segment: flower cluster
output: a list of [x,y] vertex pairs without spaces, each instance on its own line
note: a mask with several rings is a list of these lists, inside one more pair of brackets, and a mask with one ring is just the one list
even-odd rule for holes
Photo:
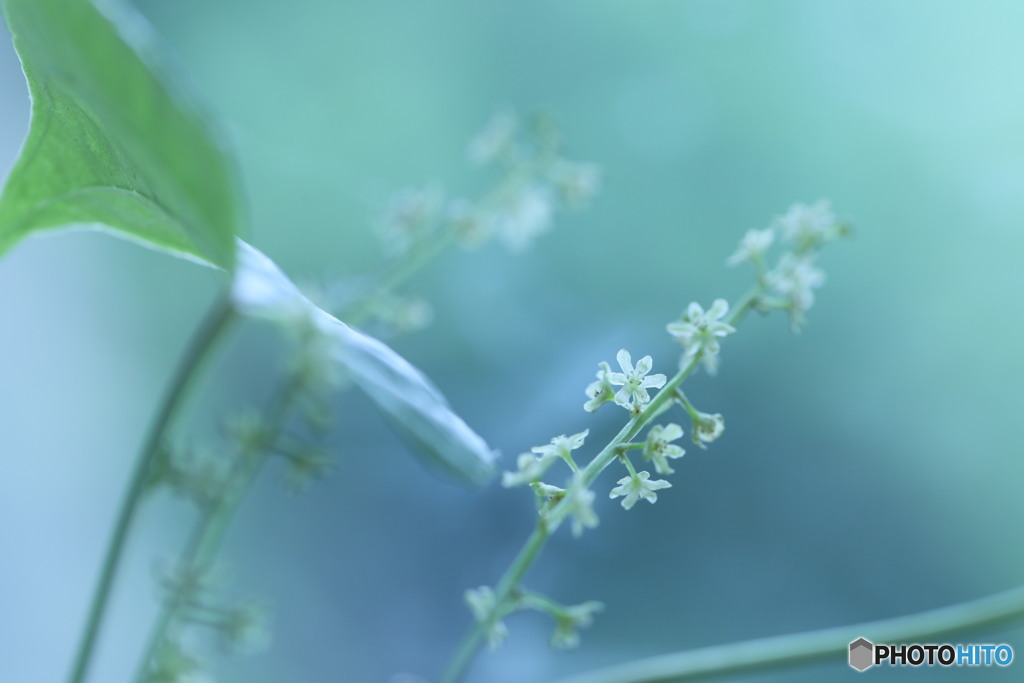
[[[599,362],[595,380],[586,387],[584,409],[591,414],[606,403],[613,403],[629,411],[631,423],[582,470],[571,455],[584,445],[588,429],[568,437],[563,435],[518,457],[517,470],[504,473],[502,484],[507,487],[529,484],[537,496],[541,530],[550,533],[564,519],[571,519],[574,536],[599,524],[593,505],[595,495],[589,488],[598,473],[617,458],[628,471],[609,492],[609,499],[619,499],[623,508],[630,511],[641,499],[655,504],[659,492],[673,486],[667,479],[653,479],[649,471],[637,470],[630,458],[630,450],[641,450],[643,461],[651,463],[659,476],[675,474],[670,462],[686,454],[677,443],[684,435],[683,427],[673,422],[652,424],[665,410],[678,405],[689,415],[692,442],[702,450],[724,433],[724,416],[697,410],[681,390],[681,383],[699,362],[710,375],[717,371],[722,339],[736,332],[735,323],[749,310],[787,309],[795,327],[813,303],[813,290],[823,284],[824,276],[814,263],[818,248],[848,231],[835,218],[826,201],[809,206],[797,204],[765,230],[749,230],[727,263],[751,262],[758,272],[757,286],[731,311],[727,300],[717,298],[707,309],[692,301],[679,320],[667,324],[667,331],[683,349],[679,371],[670,381],[664,374],[652,374],[653,358],[645,355],[636,362],[625,348],[615,354],[620,370],[615,372],[608,362]],[[589,625],[600,604],[591,602],[573,607],[562,607],[539,595],[524,593],[516,585],[514,596],[502,597],[501,604],[491,588],[481,588],[467,593],[467,601],[493,648],[508,633],[500,617],[527,605],[547,612],[556,618],[552,646],[574,646],[578,641],[578,627]],[[485,159],[515,157],[508,148],[513,130],[509,121],[501,118],[473,147],[475,157]],[[541,481],[558,459],[564,461],[573,473],[565,489]],[[766,256],[779,237],[791,247],[769,271]],[[649,427],[643,441],[635,441],[643,427]]]
[[[851,230],[847,224],[838,220],[826,199],[809,205],[800,203],[793,204],[786,213],[776,218],[768,229],[752,230],[746,234],[737,250],[726,262],[731,266],[746,261],[752,262],[757,270],[760,284],[766,291],[758,303],[760,309],[782,308],[788,311],[792,328],[796,331],[804,325],[806,313],[814,303],[814,290],[825,284],[825,273],[815,265],[818,252],[822,246],[848,234]],[[769,270],[765,261],[766,253],[775,241],[777,233],[788,248]]]
[[402,254],[438,236],[450,235],[465,246],[476,246],[495,237],[515,252],[526,248],[540,235],[551,228],[556,211],[561,208],[577,209],[586,206],[600,188],[600,171],[596,165],[573,161],[562,156],[559,137],[553,123],[548,117],[537,115],[526,125],[511,113],[503,112],[496,115],[469,144],[467,154],[472,163],[482,166],[497,166],[502,173],[498,182],[477,201],[459,197],[447,198],[433,186],[405,191],[395,196],[379,221],[379,231],[391,254]]

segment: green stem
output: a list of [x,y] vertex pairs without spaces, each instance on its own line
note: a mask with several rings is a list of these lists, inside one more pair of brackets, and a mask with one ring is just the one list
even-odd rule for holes
[[352,307],[341,313],[341,318],[349,325],[358,326],[364,323],[372,314],[375,297],[393,290],[408,280],[422,268],[442,253],[455,240],[454,230],[446,229],[434,235],[430,239],[416,245],[393,261],[375,278],[372,290],[373,294],[361,297]]
[[[495,588],[495,604],[497,610],[506,601],[536,559],[551,533],[550,529],[543,517]],[[466,634],[441,678],[439,683],[454,683],[459,680],[474,657],[484,637],[484,631],[479,623]]]
[[120,506],[113,534],[105,554],[99,580],[93,594],[83,635],[79,645],[68,683],[81,683],[86,679],[108,604],[112,588],[116,580],[128,535],[138,507],[146,490],[146,483],[153,461],[165,436],[168,427],[181,405],[200,369],[235,317],[229,299],[225,296],[218,301],[208,313],[194,336],[177,368],[140,452],[126,492]]
[[[577,476],[580,481],[574,484],[589,487],[606,467],[623,452],[623,448],[650,422],[664,410],[664,403],[675,399],[677,389],[696,368],[702,356],[698,353],[689,358],[681,368],[653,398],[643,411],[624,426],[620,431]],[[550,535],[571,511],[573,503],[567,495],[539,520],[538,527],[528,539],[512,564],[495,587],[495,610],[500,610],[536,559]],[[454,683],[460,679],[476,654],[484,636],[483,623],[477,622],[463,638],[441,679],[441,683]],[[761,286],[756,286],[739,299],[723,321],[734,326],[752,307],[762,292]]]
[[1024,585],[1007,591],[972,601],[906,616],[854,625],[753,640],[648,658],[566,679],[560,683],[651,683],[665,681],[691,680],[761,671],[773,667],[799,666],[830,658],[845,660],[850,642],[862,637],[878,643],[926,642],[946,635],[985,628],[1010,621],[1024,619]]

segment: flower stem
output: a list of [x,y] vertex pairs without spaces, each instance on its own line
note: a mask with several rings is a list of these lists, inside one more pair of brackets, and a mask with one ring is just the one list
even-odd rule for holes
[[716,646],[644,659],[566,679],[560,683],[651,683],[665,681],[693,680],[762,671],[774,667],[789,667],[812,663],[829,658],[845,658],[850,642],[862,637],[885,643],[926,642],[946,635],[984,628],[1011,621],[1024,619],[1024,585],[1004,592],[967,602],[897,618]]
[[94,591],[85,626],[68,683],[82,683],[86,678],[109,602],[111,591],[117,576],[128,536],[139,504],[146,490],[146,482],[154,459],[164,438],[168,427],[181,405],[200,369],[236,316],[225,295],[209,311],[191,341],[177,368],[138,456],[127,490],[121,502],[112,536],[105,553],[99,581]]
[[[676,390],[695,369],[701,358],[701,354],[697,353],[687,359],[680,369],[652,399],[643,411],[624,426],[620,431],[577,476],[581,479],[581,485],[589,487],[609,464],[618,457],[637,434],[663,411],[665,402],[676,399]],[[533,532],[495,588],[494,610],[498,613],[534,562],[551,534],[570,512],[572,503],[567,496],[540,518],[537,529]],[[462,677],[481,644],[484,634],[483,625],[487,620],[477,621],[464,637],[441,678],[441,683],[454,683]],[[755,286],[738,300],[724,321],[734,326],[752,308],[763,290],[760,286]]]

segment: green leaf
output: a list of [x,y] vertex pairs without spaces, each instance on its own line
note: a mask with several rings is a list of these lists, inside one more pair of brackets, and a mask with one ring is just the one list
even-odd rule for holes
[[31,232],[64,228],[99,228],[177,255],[231,269],[235,251],[234,235],[239,233],[242,222],[238,188],[232,165],[210,124],[163,61],[150,26],[127,6],[96,0],[3,0],[4,13],[25,73],[32,99],[31,124],[19,156],[0,197],[0,255]]
[[496,455],[479,435],[451,410],[441,393],[420,371],[382,342],[348,326],[310,302],[275,264],[261,252],[239,240],[238,263],[232,288],[232,304],[240,313],[252,317],[268,319],[285,324],[313,325],[328,340],[331,361],[338,363],[359,388],[378,406],[424,462],[474,484],[485,484],[493,475]]

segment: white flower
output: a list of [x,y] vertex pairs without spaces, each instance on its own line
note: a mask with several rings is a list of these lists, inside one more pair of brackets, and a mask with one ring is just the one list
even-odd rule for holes
[[213,679],[202,671],[203,663],[198,657],[188,652],[177,639],[167,639],[158,649],[143,678],[148,683],[213,683]]
[[608,379],[610,372],[610,367],[607,362],[599,362],[599,370],[596,375],[597,381],[592,383],[586,388],[585,392],[589,399],[584,405],[584,409],[589,412],[594,412],[601,405],[609,401],[614,400],[614,395],[615,391]]
[[548,230],[552,223],[554,204],[550,189],[544,185],[530,184],[523,187],[508,197],[491,213],[486,216],[491,225],[485,230],[496,232],[508,248],[514,251],[520,251],[530,245],[538,235]]
[[487,220],[485,212],[467,200],[463,199],[457,199],[450,202],[447,208],[445,219],[461,245],[467,247],[476,247],[491,237],[490,230],[493,226],[491,221]]
[[669,458],[675,459],[681,457],[685,454],[684,448],[669,443],[683,437],[683,430],[679,425],[671,423],[665,426],[656,425],[649,430],[644,446],[643,453],[644,458],[653,461],[657,472],[663,475],[675,473],[668,463]]
[[841,232],[829,201],[823,199],[811,205],[799,203],[793,204],[784,215],[777,218],[774,223],[781,231],[784,238],[796,246],[798,252],[804,252],[809,248],[838,237]]
[[257,603],[246,603],[228,611],[219,625],[219,629],[225,648],[230,651],[251,654],[265,649],[271,641],[269,612],[266,607]]
[[287,456],[288,464],[286,476],[286,484],[289,490],[297,493],[305,490],[312,481],[325,478],[332,466],[332,461],[329,453],[323,450],[315,448],[304,448]]
[[616,482],[620,485],[610,491],[610,498],[625,496],[622,502],[622,507],[627,510],[631,509],[639,499],[643,498],[653,504],[658,499],[655,491],[671,487],[670,483],[664,480],[649,480],[649,473],[644,470],[634,475],[630,474]]
[[467,590],[463,597],[477,622],[485,628],[489,647],[492,651],[497,649],[507,637],[508,630],[504,623],[498,619],[496,597],[492,589],[486,586],[482,586],[475,589]]
[[550,173],[551,180],[557,189],[561,199],[568,207],[579,208],[585,206],[600,188],[601,176],[600,168],[594,164],[562,161],[555,164]]
[[717,439],[724,431],[724,417],[720,414],[710,414],[699,412],[693,417],[692,426],[692,439],[694,443],[702,449],[706,449],[705,443],[710,443]]
[[799,257],[788,253],[782,256],[774,269],[768,273],[766,280],[769,287],[775,292],[788,300],[791,324],[795,330],[802,325],[806,311],[810,309],[814,302],[814,289],[825,284],[825,275],[822,270],[813,265],[813,260],[808,256]]
[[393,196],[380,220],[378,229],[390,254],[401,254],[413,244],[421,239],[433,228],[442,204],[442,194],[435,188],[424,187],[401,191]]
[[517,127],[517,122],[514,116],[507,112],[503,112],[493,116],[486,126],[470,143],[468,149],[468,156],[473,163],[480,164],[486,164],[505,154],[512,145]]
[[570,436],[561,435],[552,439],[550,444],[531,448],[532,453],[522,453],[517,460],[517,472],[508,472],[503,473],[502,485],[507,488],[539,480],[555,461],[558,457],[572,464],[571,451],[575,450],[582,446],[589,430],[584,431]]
[[645,356],[639,360],[634,368],[630,353],[622,348],[615,356],[623,372],[613,372],[607,373],[607,380],[610,384],[622,387],[616,393],[614,399],[617,404],[628,408],[638,408],[650,402],[650,397],[646,388],[659,389],[665,385],[667,379],[664,374],[648,375],[652,367],[653,362],[651,356]]
[[721,319],[727,315],[729,308],[728,302],[723,299],[716,299],[706,312],[697,302],[691,302],[681,320],[667,324],[667,331],[674,336],[684,349],[687,357],[703,351],[702,361],[709,374],[714,374],[717,368],[717,355],[720,349],[719,339],[735,332],[735,328]]
[[594,493],[583,486],[582,482],[578,477],[572,484],[566,494],[568,502],[568,514],[572,516],[572,532],[575,537],[579,537],[585,528],[595,528],[600,521],[593,509]]
[[604,610],[604,605],[596,601],[589,601],[579,605],[565,607],[561,613],[555,615],[555,629],[551,639],[551,647],[558,649],[568,649],[577,647],[579,643],[578,629],[589,627],[593,621],[593,613]]
[[762,230],[749,230],[743,237],[737,250],[727,259],[727,266],[734,266],[744,261],[755,261],[763,256],[773,243],[775,236],[775,231],[771,228]]

